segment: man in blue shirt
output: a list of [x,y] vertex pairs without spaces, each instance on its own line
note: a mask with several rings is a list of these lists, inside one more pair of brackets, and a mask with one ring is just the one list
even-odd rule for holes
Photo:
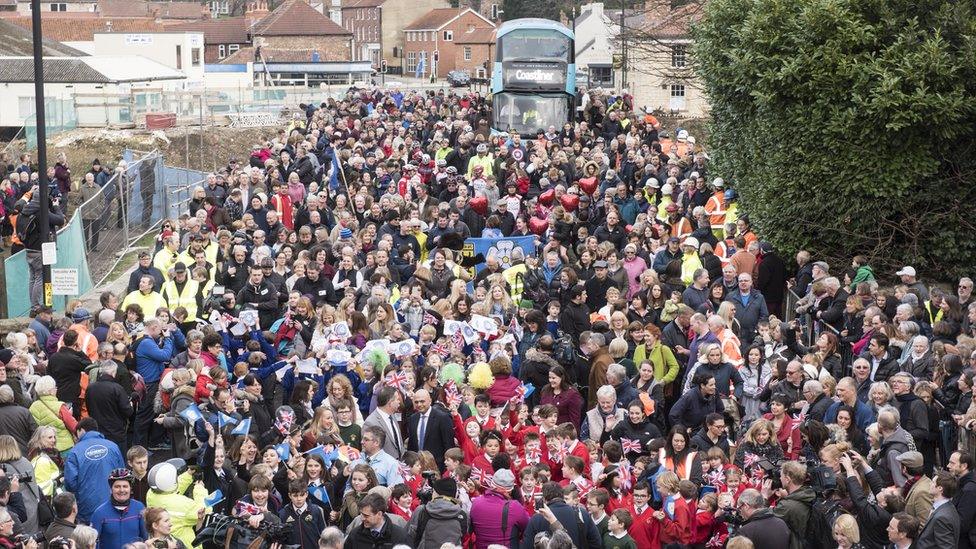
[[[382,428],[374,425],[365,425],[362,430],[362,451],[361,456],[350,464],[350,469],[357,464],[364,463],[370,466],[374,471],[380,485],[391,487],[403,482],[399,469],[399,462],[383,450],[386,434]],[[351,489],[348,481],[346,489]]]
[[174,338],[182,338],[182,334],[178,329],[171,335],[171,326],[164,327],[158,319],[152,318],[145,322],[145,335],[137,344],[135,354],[137,371],[144,379],[146,386],[146,392],[136,413],[135,426],[135,444],[150,447],[162,440],[161,428],[153,421],[156,416],[154,412],[154,403],[161,376],[166,364],[176,353]]

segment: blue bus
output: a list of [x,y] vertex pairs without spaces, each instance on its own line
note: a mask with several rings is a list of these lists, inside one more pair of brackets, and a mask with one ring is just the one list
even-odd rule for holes
[[576,76],[574,34],[569,28],[555,21],[545,19],[525,18],[505,22],[497,29],[492,77],[492,128],[499,132],[517,133],[527,136],[534,136],[538,130],[554,126],[558,129],[574,118],[576,98]]

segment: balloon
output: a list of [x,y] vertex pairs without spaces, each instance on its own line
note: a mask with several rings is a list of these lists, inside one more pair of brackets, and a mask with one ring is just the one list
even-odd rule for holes
[[555,189],[549,189],[539,195],[539,202],[544,205],[548,207],[552,204],[555,198]]
[[484,196],[477,196],[470,199],[469,204],[473,210],[477,212],[480,216],[487,216],[488,207],[487,198]]
[[560,197],[560,201],[564,209],[569,212],[574,212],[577,208],[579,204],[579,197],[578,195],[566,193]]
[[543,236],[548,228],[549,224],[547,220],[541,219],[537,217],[532,217],[529,221],[529,227],[531,232],[539,236]]
[[598,187],[596,177],[589,177],[580,179],[579,184],[580,188],[587,194],[592,196],[596,191]]

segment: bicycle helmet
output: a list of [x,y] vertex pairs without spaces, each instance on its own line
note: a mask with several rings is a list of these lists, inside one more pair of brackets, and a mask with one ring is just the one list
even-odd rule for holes
[[132,472],[126,468],[116,468],[111,471],[108,477],[108,482],[111,487],[117,481],[127,481],[131,485],[134,479]]

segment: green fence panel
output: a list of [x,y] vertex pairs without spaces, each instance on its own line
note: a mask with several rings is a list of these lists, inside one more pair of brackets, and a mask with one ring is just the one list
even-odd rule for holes
[[[93,285],[86,257],[81,219],[76,215],[57,236],[57,261],[53,268],[78,268],[79,295],[83,295],[92,289]],[[26,251],[21,251],[5,260],[5,281],[6,285],[8,314],[10,318],[27,316],[31,307],[29,292],[29,269],[27,263]],[[54,296],[53,306],[56,311],[63,311],[68,300],[78,296]]]

